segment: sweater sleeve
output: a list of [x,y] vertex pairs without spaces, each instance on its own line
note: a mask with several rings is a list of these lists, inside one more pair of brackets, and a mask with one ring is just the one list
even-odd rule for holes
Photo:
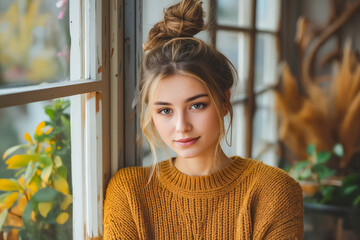
[[303,218],[304,216],[302,190],[298,183],[284,172],[282,170],[276,169],[276,173],[266,181],[260,181],[264,183],[261,187],[261,191],[258,203],[255,210],[257,219],[254,228],[254,239],[295,239],[299,240],[303,238],[304,227]]
[[104,204],[104,240],[133,239],[138,239],[137,233],[137,229],[134,221],[132,215],[125,187],[122,183],[121,178],[121,170],[111,179],[106,192],[106,196]]

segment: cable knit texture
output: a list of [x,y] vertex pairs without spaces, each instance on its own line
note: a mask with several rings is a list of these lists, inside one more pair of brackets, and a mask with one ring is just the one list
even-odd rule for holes
[[104,208],[104,240],[117,239],[245,239],[303,239],[303,203],[302,192],[299,184],[283,171],[254,160],[234,157],[232,163],[227,167],[208,176],[194,177],[186,175],[177,170],[170,161],[165,161],[158,164],[158,175],[156,172],[147,186],[150,167],[134,167],[122,169],[113,177],[108,185]]

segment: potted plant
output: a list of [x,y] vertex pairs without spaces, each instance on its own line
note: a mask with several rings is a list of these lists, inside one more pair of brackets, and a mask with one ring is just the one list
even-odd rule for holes
[[[56,230],[71,219],[71,206],[72,200],[71,187],[68,183],[69,180],[68,171],[70,164],[70,115],[66,112],[70,105],[69,101],[61,100],[55,100],[53,104],[45,107],[45,113],[49,116],[49,121],[39,123],[32,137],[29,133],[25,133],[24,137],[27,143],[11,147],[4,153],[3,157],[8,169],[13,169],[17,170],[16,174],[11,178],[4,178],[0,179],[0,239],[4,238],[4,233],[7,232],[7,239],[18,239],[19,237],[23,240],[28,239],[60,239],[55,237]],[[64,239],[68,238],[64,234]]]
[[[330,228],[334,227],[338,228],[337,233],[341,238],[352,236],[356,238],[360,235],[354,231],[359,231],[360,215],[360,173],[351,173],[342,177],[336,176],[337,172],[327,166],[332,157],[341,157],[345,154],[341,144],[336,144],[331,153],[325,151],[317,152],[314,143],[307,147],[308,158],[306,160],[297,162],[294,166],[289,169],[289,174],[295,178],[300,184],[302,188],[304,197],[305,215],[305,222],[313,222],[312,227],[320,230],[313,232],[316,236],[326,240],[330,235]],[[333,222],[334,226],[317,226],[318,222]]]
[[295,164],[289,171],[289,174],[300,183],[305,196],[312,196],[319,191],[320,187],[324,184],[333,184],[338,185],[340,181],[336,181],[329,179],[334,176],[336,172],[335,170],[331,169],[326,165],[330,159],[333,154],[340,157],[343,156],[343,147],[339,144],[335,145],[332,153],[324,151],[318,152],[316,151],[316,147],[314,144],[310,144],[306,150],[308,156],[306,160],[300,161]]

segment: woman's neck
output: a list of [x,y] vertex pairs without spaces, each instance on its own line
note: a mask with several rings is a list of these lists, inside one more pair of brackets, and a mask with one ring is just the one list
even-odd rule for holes
[[189,176],[202,176],[209,175],[224,168],[230,164],[232,160],[227,157],[222,150],[221,150],[217,156],[217,159],[214,160],[215,155],[211,156],[204,156],[192,158],[185,158],[177,157],[174,161],[174,166],[181,172]]

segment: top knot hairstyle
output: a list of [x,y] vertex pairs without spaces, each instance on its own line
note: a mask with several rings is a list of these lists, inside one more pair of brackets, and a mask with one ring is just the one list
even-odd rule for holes
[[141,102],[140,111],[140,125],[154,155],[154,163],[156,163],[156,150],[155,146],[164,145],[159,136],[152,120],[153,101],[152,97],[158,85],[161,80],[178,74],[191,77],[201,82],[204,86],[217,112],[221,128],[219,137],[218,146],[226,134],[224,123],[224,116],[226,113],[230,115],[229,131],[231,127],[233,112],[230,100],[230,90],[237,78],[235,69],[229,60],[213,46],[193,37],[196,34],[204,29],[204,15],[201,2],[197,0],[182,0],[181,2],[164,10],[164,19],[153,27],[150,31],[147,42],[143,45],[146,52],[141,64],[139,90]]
[[192,37],[201,31],[205,29],[204,22],[204,15],[202,6],[202,2],[193,0],[184,0],[179,3],[170,7],[164,11],[163,21],[159,22],[150,30],[147,42],[144,45],[144,51],[149,50],[157,46],[165,43],[173,38],[180,37]]

